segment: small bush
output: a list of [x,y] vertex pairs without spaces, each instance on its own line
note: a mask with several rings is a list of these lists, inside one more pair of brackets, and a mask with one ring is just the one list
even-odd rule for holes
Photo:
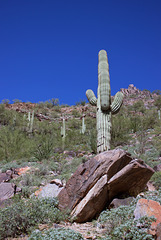
[[161,171],[157,172],[155,172],[151,178],[151,182],[152,181],[154,185],[157,189],[161,187]]
[[[141,218],[138,221],[134,220],[133,214],[135,207],[134,205],[130,206],[121,206],[116,209],[108,210],[102,212],[99,218],[99,223],[103,225],[106,229],[106,234],[104,238],[102,239],[107,240],[120,239],[129,240],[129,239],[136,240],[148,239],[147,240],[153,239],[152,235],[148,234],[147,231],[150,228],[151,222],[155,220],[154,218],[145,217]],[[139,228],[138,225],[142,227]]]
[[40,161],[44,159],[49,159],[51,156],[53,152],[54,143],[53,141],[53,137],[49,135],[44,135],[46,136],[41,136],[43,137],[39,140],[37,142],[36,146],[34,148],[33,153],[34,157]]
[[83,240],[83,238],[81,234],[69,229],[60,228],[58,229],[50,229],[43,232],[37,231],[33,232],[31,235],[28,239],[29,240],[48,240],[46,239],[55,240]]
[[31,229],[39,224],[47,223],[45,224],[47,224],[55,222],[57,223],[68,218],[66,214],[62,212],[57,208],[58,204],[57,200],[52,198],[53,199],[37,199],[23,200],[19,200],[6,208],[0,209],[0,240],[2,240],[8,237],[14,237],[24,233],[26,234],[31,231]]

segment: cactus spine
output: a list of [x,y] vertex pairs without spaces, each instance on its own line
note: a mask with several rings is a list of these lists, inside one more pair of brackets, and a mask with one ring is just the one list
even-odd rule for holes
[[123,97],[124,97],[123,93],[119,92],[116,93],[114,100],[111,105],[111,89],[110,85],[109,68],[107,56],[107,54],[105,50],[101,50],[98,55],[99,62],[98,63],[98,83],[97,96],[97,100],[92,90],[88,90],[86,91],[86,95],[91,105],[96,106],[97,106],[97,112],[96,116],[97,120],[97,152],[99,153],[110,149],[111,133],[111,114],[115,114],[119,111],[123,101]]

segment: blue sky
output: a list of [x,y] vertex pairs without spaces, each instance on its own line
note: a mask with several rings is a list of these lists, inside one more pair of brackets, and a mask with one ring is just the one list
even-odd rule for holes
[[25,102],[28,101],[35,102],[44,101],[53,98],[58,98],[61,104],[67,104],[72,105],[81,100],[86,99],[85,93],[87,89],[91,88],[96,94],[98,82],[97,77],[98,51],[102,49],[107,51],[109,61],[111,85],[111,92],[113,96],[121,88],[127,88],[129,84],[133,83],[136,87],[142,90],[147,89],[151,91],[161,88],[161,0],[155,0],[67,0],[0,0],[0,102],[4,99],[19,99]]

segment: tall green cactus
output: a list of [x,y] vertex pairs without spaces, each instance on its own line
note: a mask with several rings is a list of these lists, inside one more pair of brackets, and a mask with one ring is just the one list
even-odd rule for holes
[[111,133],[111,114],[116,114],[119,110],[122,104],[124,95],[120,92],[117,92],[115,96],[114,100],[111,105],[111,89],[110,85],[109,68],[107,56],[107,54],[105,50],[101,50],[98,55],[99,59],[98,66],[98,83],[97,96],[97,100],[92,90],[90,90],[90,89],[86,91],[86,95],[91,105],[96,106],[97,106],[97,116],[96,114],[97,122],[97,152],[99,153],[110,149]]

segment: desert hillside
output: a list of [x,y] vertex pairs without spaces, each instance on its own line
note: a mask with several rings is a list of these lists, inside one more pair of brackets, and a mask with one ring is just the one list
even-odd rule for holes
[[[158,228],[152,231],[151,223],[155,220],[144,216],[139,224],[134,221],[134,212],[137,202],[142,198],[154,201],[160,206],[161,202],[161,117],[160,113],[161,107],[161,91],[157,90],[153,92],[146,90],[141,91],[131,83],[127,89],[122,88],[121,91],[124,95],[124,99],[122,107],[119,113],[112,116],[111,151],[121,151],[126,153],[132,160],[137,159],[138,166],[143,169],[145,167],[151,169],[152,175],[143,191],[136,194],[130,195],[130,190],[125,198],[131,198],[130,203],[126,205],[122,204],[114,208],[110,205],[97,215],[97,213],[91,221],[80,223],[76,223],[71,217],[70,211],[60,209],[58,198],[51,194],[57,192],[65,187],[69,180],[75,173],[78,167],[88,165],[89,160],[97,158],[96,133],[96,107],[89,104],[86,100],[82,100],[71,106],[59,104],[59,100],[54,98],[45,102],[35,103],[28,102],[24,103],[17,99],[11,105],[7,100],[3,100],[0,106],[0,221],[0,239],[50,239],[50,236],[55,236],[55,239],[149,239],[159,239],[157,234]],[[116,193],[114,198],[118,197]],[[83,176],[83,172],[79,175]],[[122,199],[122,195],[118,196]]]

